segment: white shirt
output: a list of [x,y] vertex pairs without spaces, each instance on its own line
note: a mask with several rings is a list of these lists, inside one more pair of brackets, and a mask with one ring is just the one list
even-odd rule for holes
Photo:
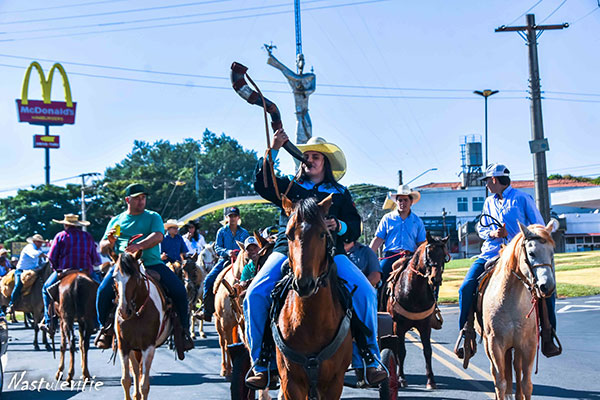
[[183,236],[184,241],[187,246],[188,250],[189,250],[187,254],[199,253],[203,250],[206,245],[206,243],[205,239],[202,234],[197,235],[199,236],[199,237],[197,241],[192,238],[190,241],[189,236],[187,233],[185,236]]
[[21,252],[19,260],[16,268],[23,270],[29,270],[37,268],[39,265],[39,259],[43,252],[40,247],[39,250],[33,243],[29,243],[31,244],[26,245]]

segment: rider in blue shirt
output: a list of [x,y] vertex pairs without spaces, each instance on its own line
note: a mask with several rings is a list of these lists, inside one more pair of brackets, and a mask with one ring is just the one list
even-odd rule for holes
[[204,283],[204,288],[202,310],[200,315],[205,321],[210,322],[215,311],[214,306],[214,298],[213,287],[216,279],[220,272],[224,269],[226,261],[228,261],[240,251],[237,242],[243,243],[245,239],[249,237],[248,231],[239,226],[240,216],[240,210],[236,207],[228,207],[225,211],[227,224],[218,230],[214,247],[215,251],[220,257],[219,261],[205,278]]
[[[518,221],[527,226],[533,224],[545,225],[543,219],[533,200],[532,196],[512,187],[509,175],[509,170],[503,164],[492,164],[487,169],[483,179],[492,194],[486,198],[483,208],[481,220],[477,227],[479,236],[484,240],[480,254],[467,273],[459,290],[459,304],[460,308],[459,329],[464,328],[470,313],[479,276],[484,272],[486,261],[498,256],[502,245],[511,241],[520,231]],[[550,322],[553,328],[556,329],[555,303],[556,295],[554,294],[546,300]],[[494,219],[503,225],[498,227]],[[554,343],[545,345],[554,346]]]

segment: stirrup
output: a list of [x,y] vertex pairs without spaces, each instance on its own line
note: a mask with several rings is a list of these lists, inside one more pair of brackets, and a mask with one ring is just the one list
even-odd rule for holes
[[476,353],[477,349],[476,340],[476,336],[475,332],[473,328],[466,327],[461,330],[455,346],[454,351],[458,358],[463,360],[463,368],[466,369],[468,368],[469,361],[472,356]]
[[[551,328],[550,332],[542,335],[542,341],[541,346],[542,354],[548,358],[560,355],[562,352],[562,347],[561,343],[556,334],[555,328]],[[556,340],[556,344],[554,343]]]

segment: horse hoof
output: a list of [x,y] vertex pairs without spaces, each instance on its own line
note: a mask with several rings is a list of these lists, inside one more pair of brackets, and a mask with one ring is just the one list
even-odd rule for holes
[[40,351],[40,348],[38,344],[34,344],[34,350],[36,351]]
[[62,375],[62,372],[60,371],[58,371],[55,376],[55,380],[59,381]]
[[401,378],[399,381],[399,386],[400,388],[404,388],[408,387],[408,385],[406,379]]
[[428,390],[432,390],[437,389],[437,386],[435,382],[429,382],[428,384],[427,382],[426,389]]
[[207,336],[203,331],[200,335],[201,338],[203,339],[207,338]]
[[45,343],[45,349],[48,351],[52,351],[52,347],[51,345],[47,343],[46,345]]

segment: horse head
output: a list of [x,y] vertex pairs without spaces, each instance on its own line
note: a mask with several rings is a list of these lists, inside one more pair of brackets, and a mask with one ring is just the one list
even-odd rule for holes
[[294,275],[292,287],[301,297],[308,297],[316,293],[329,273],[332,262],[332,251],[334,244],[334,240],[325,223],[325,219],[332,202],[332,194],[319,203],[313,198],[304,199],[294,204],[286,197],[282,196],[282,206],[289,218],[286,229],[289,251],[289,263]]
[[212,269],[218,257],[218,256],[214,248],[215,243],[214,242],[209,245],[205,246],[200,253],[200,263],[207,273]]
[[527,277],[529,281],[535,288],[538,293],[539,297],[548,297],[552,295],[556,287],[554,268],[554,249],[555,243],[551,236],[554,228],[552,220],[547,226],[537,225],[530,225],[528,228],[519,222],[519,226],[522,234],[523,262],[518,263],[521,273]]
[[198,257],[198,253],[193,253],[195,254],[185,256],[183,263],[181,267],[182,274],[184,279],[195,281],[196,279],[198,265],[197,264]]
[[428,283],[432,286],[439,286],[442,282],[442,276],[445,264],[450,261],[450,256],[446,245],[448,240],[447,236],[443,238],[433,236],[427,231],[427,238],[425,248],[425,260],[426,272],[425,274],[428,278]]
[[143,275],[143,268],[140,264],[140,259],[142,252],[138,251],[134,255],[126,252],[120,254],[116,262],[113,272],[113,276],[117,290],[118,296],[118,302],[117,309],[120,316],[123,320],[128,320],[138,311],[137,307],[142,305],[136,303],[140,294],[138,289],[140,285],[144,285],[144,279],[149,279]]

